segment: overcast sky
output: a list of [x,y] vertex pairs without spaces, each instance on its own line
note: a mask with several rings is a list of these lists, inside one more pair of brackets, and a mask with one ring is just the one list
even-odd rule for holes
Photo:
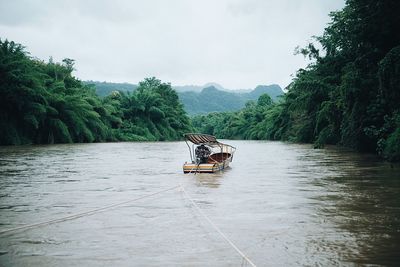
[[306,66],[307,62],[301,55],[294,56],[293,51],[297,45],[305,46],[312,36],[321,34],[329,21],[328,12],[341,9],[344,5],[344,0],[147,0],[140,1],[116,0],[0,0],[0,38],[13,40],[26,46],[31,55],[47,61],[51,55],[57,62],[68,57],[76,60],[76,70],[74,74],[82,80],[92,80],[136,83],[146,77],[155,76],[165,82],[170,82],[174,85],[202,85],[209,82],[216,82],[229,89],[253,88],[257,85],[277,83],[283,87],[287,86],[297,69]]

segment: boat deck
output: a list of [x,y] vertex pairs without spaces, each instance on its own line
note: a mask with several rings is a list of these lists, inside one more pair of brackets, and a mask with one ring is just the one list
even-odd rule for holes
[[224,169],[229,166],[229,164],[232,158],[232,155],[228,153],[217,153],[210,155],[210,156],[207,163],[195,164],[197,163],[185,163],[183,166],[183,172],[186,173],[212,173],[223,170]]

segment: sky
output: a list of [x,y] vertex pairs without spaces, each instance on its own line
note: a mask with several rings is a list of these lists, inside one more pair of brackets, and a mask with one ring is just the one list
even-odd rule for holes
[[258,85],[278,84],[283,88],[287,86],[298,69],[306,67],[309,62],[301,55],[294,55],[295,46],[304,47],[315,36],[321,35],[329,20],[329,12],[342,9],[345,0],[149,0],[145,1],[125,0],[0,0],[0,38],[21,43],[34,57],[47,61],[51,56],[57,62],[67,57],[75,60],[75,76],[82,80],[137,83],[145,78],[154,76],[173,85],[202,85],[212,81],[230,89],[241,89],[254,88]]

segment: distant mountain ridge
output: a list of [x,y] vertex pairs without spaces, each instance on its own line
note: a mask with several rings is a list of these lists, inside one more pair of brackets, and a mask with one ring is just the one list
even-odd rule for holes
[[[275,101],[279,98],[278,97],[283,95],[284,93],[282,89],[279,85],[275,84],[271,84],[273,85],[259,85],[253,90],[248,93],[254,100],[258,99],[259,96],[266,93],[271,97],[273,101]],[[246,93],[241,93],[244,94]]]
[[213,86],[207,87],[200,92],[186,91],[188,92],[178,92],[179,97],[189,115],[205,114],[212,112],[222,112],[239,110],[245,106],[246,102],[251,100],[255,101],[263,94],[268,94],[274,102],[284,93],[279,85],[274,84],[272,85],[258,85],[255,89],[248,92],[222,91]]
[[196,92],[200,93],[204,88],[211,87],[211,86],[221,91],[236,92],[236,93],[241,92],[249,92],[253,90],[251,89],[229,89],[225,88],[221,85],[217,83],[211,82],[210,82],[201,86],[197,85],[191,85],[175,86],[171,86],[178,92],[187,92],[189,91]]
[[[268,85],[258,85],[254,90],[249,89],[233,90],[226,89],[220,85],[215,83],[208,83],[203,86],[192,85],[182,86],[172,86],[177,92],[180,100],[188,114],[191,115],[204,114],[212,112],[217,112],[234,111],[239,110],[244,107],[247,101],[252,100],[257,100],[261,95],[266,93],[271,97],[273,101],[277,101],[278,97],[284,94],[284,93],[280,86],[276,84]],[[92,81],[85,81],[84,83],[95,88],[97,94],[102,97],[109,95],[113,91],[133,92],[137,87],[138,85],[126,83],[115,83]]]

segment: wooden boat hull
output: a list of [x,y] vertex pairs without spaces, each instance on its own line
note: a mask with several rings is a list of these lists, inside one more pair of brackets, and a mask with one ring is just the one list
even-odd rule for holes
[[232,155],[231,155],[227,153],[218,153],[210,156],[207,163],[196,164],[194,163],[185,163],[183,166],[183,172],[186,173],[213,173],[221,171],[228,167],[232,159]]

